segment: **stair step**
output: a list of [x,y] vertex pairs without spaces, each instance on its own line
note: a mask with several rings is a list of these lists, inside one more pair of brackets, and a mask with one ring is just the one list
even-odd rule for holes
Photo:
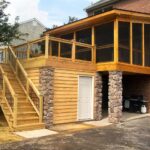
[[17,127],[16,126],[14,130],[19,131],[33,130],[40,129],[44,129],[45,128],[45,124],[43,123],[31,123],[33,124],[19,125]]
[[[21,121],[32,120],[39,120],[39,118],[37,117],[32,117],[24,118],[20,117],[22,118],[17,118],[17,121]],[[13,121],[13,118],[8,119],[11,121]]]
[[17,116],[19,117],[17,118],[21,117],[25,118],[32,117],[37,117],[39,115],[34,111],[25,111],[23,112],[18,112]]
[[[13,71],[10,65],[8,64],[3,64],[2,66],[4,71],[6,74],[11,85],[15,92],[18,99],[18,104],[17,121],[17,127],[13,127],[16,131],[21,130],[37,129],[41,129],[46,127],[45,126],[44,123],[39,123],[39,117],[31,103],[27,99],[27,97],[22,87],[18,81],[16,76]],[[12,127],[13,125],[13,117],[10,112],[8,107],[7,106],[7,105],[4,100],[3,102],[2,99],[0,102],[1,106],[3,109],[5,113],[6,117],[8,121],[11,125],[9,126]],[[0,90],[0,97],[2,97],[2,94]]]
[[23,100],[23,101],[19,99],[18,100],[18,105],[20,106],[24,105],[22,106],[31,106],[31,103],[26,100]]
[[27,106],[29,107],[21,107],[23,108],[19,107],[18,109],[18,112],[23,111],[34,111],[34,108],[31,106]]
[[39,119],[35,119],[31,120],[25,120],[17,121],[17,125],[24,125],[28,124],[39,123]]
[[17,95],[20,94],[25,94],[23,90],[21,91],[22,90],[18,91],[16,89],[15,92]]

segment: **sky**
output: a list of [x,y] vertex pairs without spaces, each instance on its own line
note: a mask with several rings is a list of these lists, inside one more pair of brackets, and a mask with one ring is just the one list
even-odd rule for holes
[[6,0],[10,2],[10,4],[7,9],[6,12],[10,14],[10,21],[13,22],[16,16],[19,16],[20,19],[19,20],[20,22],[28,20],[34,18],[36,18],[47,27],[49,28],[53,26],[51,25],[61,25],[67,22],[69,16],[73,16],[78,18],[79,19],[86,17],[86,14],[84,10],[83,9],[90,5],[90,4],[99,1],[97,0]]

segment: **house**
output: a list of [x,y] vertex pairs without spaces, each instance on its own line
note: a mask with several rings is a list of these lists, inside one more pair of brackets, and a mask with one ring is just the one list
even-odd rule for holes
[[[1,74],[0,79],[1,98],[0,103],[2,109],[9,125],[12,130],[20,130],[40,128],[44,127],[49,128],[54,125],[75,122],[91,120],[101,120],[103,116],[107,115],[111,123],[117,123],[121,121],[123,113],[123,98],[138,95],[143,97],[149,113],[150,111],[150,30],[150,4],[149,0],[123,0],[115,2],[115,6],[108,11],[82,19],[72,23],[44,32],[44,36],[39,39],[22,44],[14,47],[10,47],[3,51],[4,55],[3,64],[0,65]],[[34,45],[39,45],[41,53],[30,55]],[[24,51],[21,51],[22,47],[26,47]],[[117,5],[121,8],[116,8]]]
[[[88,16],[91,16],[106,12],[114,9],[119,10],[129,11],[134,12],[145,13],[149,14],[150,12],[149,8],[149,4],[145,5],[145,4],[149,2],[146,0],[142,0],[142,3],[141,0],[125,0],[127,1],[123,0],[102,0],[98,1],[99,2],[93,4],[85,9],[86,13],[87,11]],[[139,7],[140,6],[142,7]]]
[[27,20],[25,21],[20,23],[19,25],[19,29],[18,30],[23,34],[25,34],[21,36],[20,39],[17,39],[12,42],[12,45],[16,45],[14,46],[19,45],[25,43],[28,41],[29,41],[40,38],[44,31],[46,31],[46,27],[38,20],[35,18],[31,18],[33,19]]

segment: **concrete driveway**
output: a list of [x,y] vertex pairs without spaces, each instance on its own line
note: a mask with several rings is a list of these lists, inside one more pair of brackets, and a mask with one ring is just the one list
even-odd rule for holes
[[53,136],[45,137],[37,139],[32,139],[21,142],[12,143],[10,144],[0,145],[0,150],[150,150],[150,117],[145,117],[147,118],[143,118],[135,120],[130,121],[120,125],[115,126],[115,125],[110,126],[101,128],[91,129],[73,133],[65,133]]

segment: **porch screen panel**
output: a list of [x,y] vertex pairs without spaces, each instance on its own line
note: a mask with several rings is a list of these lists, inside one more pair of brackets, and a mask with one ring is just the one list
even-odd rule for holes
[[145,24],[145,66],[150,66],[150,24]]
[[126,22],[119,22],[119,61],[121,62],[130,63],[130,23]]
[[91,48],[87,48],[80,46],[76,46],[76,59],[80,60],[91,61],[92,57],[92,53]]
[[52,51],[52,56],[57,56],[58,58],[58,42],[52,41],[50,44]]
[[72,54],[72,45],[71,44],[61,43],[60,47],[61,45],[60,53],[60,57],[71,58]]
[[62,35],[61,38],[69,40],[72,40],[73,38],[73,33],[69,33],[71,34]]
[[133,23],[133,64],[140,65],[142,65],[142,24],[137,23]]
[[96,37],[95,43],[97,47],[96,54],[96,62],[110,62],[114,60],[114,43],[113,45],[114,41],[114,24],[113,22],[109,22],[111,23],[104,24],[96,27],[95,30],[95,39]]
[[91,28],[88,29],[86,29],[76,32],[76,41],[83,43],[90,44],[91,44],[91,31],[92,33]]

